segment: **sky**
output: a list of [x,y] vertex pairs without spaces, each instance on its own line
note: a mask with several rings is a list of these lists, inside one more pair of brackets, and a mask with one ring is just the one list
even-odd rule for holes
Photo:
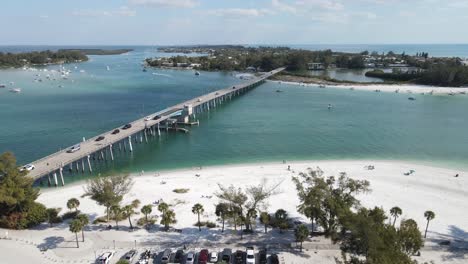
[[81,0],[77,1],[65,0],[2,0],[0,22],[0,45],[178,45],[201,44],[393,44],[435,44],[468,43],[468,0]]

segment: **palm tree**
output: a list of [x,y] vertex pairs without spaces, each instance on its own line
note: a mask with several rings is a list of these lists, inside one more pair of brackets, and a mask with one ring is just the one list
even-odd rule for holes
[[128,218],[130,227],[133,231],[133,226],[131,220],[131,216],[136,213],[134,209],[133,205],[127,205],[122,208],[123,216]]
[[151,214],[152,210],[152,205],[146,205],[142,207],[141,210],[141,214],[142,212],[145,216],[145,221],[147,225],[148,222],[148,215]]
[[114,205],[110,207],[110,212],[116,223],[116,229],[118,230],[119,228],[118,223],[120,219],[122,216],[122,208],[118,205]]
[[82,231],[83,226],[81,221],[77,219],[75,219],[70,222],[69,229],[71,232],[75,233],[76,238],[77,248],[79,248],[78,236],[78,232]]
[[216,205],[216,209],[215,212],[216,216],[220,217],[222,221],[222,233],[224,232],[225,222],[225,218],[228,216],[229,212],[229,205],[225,203],[220,203]]
[[265,212],[261,212],[260,217],[260,221],[263,225],[264,223],[265,233],[267,233],[267,227],[270,223],[271,218],[269,213]]
[[198,222],[197,222],[199,229],[200,232],[201,230],[201,225],[200,218],[200,214],[204,212],[204,210],[203,205],[202,205],[198,203],[196,204],[192,207],[192,213],[197,214],[198,216]]
[[77,211],[80,204],[79,200],[75,198],[72,198],[68,200],[66,205],[69,210],[75,209],[75,213]]
[[77,215],[76,219],[80,221],[82,224],[82,242],[86,241],[84,239],[84,227],[88,225],[89,223],[89,217],[87,215],[83,214],[78,214],[80,215]]
[[298,242],[300,242],[300,250],[302,253],[302,244],[309,235],[309,231],[306,225],[300,224],[295,231],[295,235],[297,243]]
[[282,209],[278,209],[275,213],[275,220],[277,225],[280,229],[280,233],[281,233],[288,228],[288,224],[287,219],[288,219],[288,215],[286,211]]
[[166,231],[170,229],[169,228],[170,224],[174,224],[178,222],[177,221],[175,217],[176,216],[174,211],[169,209],[167,210],[166,210],[161,219],[161,221],[160,223],[165,226],[165,229]]
[[162,217],[164,217],[165,213],[169,210],[169,205],[166,203],[163,202],[158,205],[158,210],[162,213]]
[[424,214],[425,219],[426,217],[427,223],[424,237],[425,239],[427,235],[428,225],[429,227],[429,222],[435,218],[435,213],[431,211],[426,211]]
[[394,216],[393,226],[395,226],[396,220],[401,214],[402,216],[402,209],[398,207],[394,207],[390,209],[390,213],[393,218]]

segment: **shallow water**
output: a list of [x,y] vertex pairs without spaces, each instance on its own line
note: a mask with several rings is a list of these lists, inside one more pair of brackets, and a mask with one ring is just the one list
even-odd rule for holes
[[[406,160],[458,168],[468,168],[468,124],[466,116],[468,109],[468,96],[431,96],[415,95],[416,101],[407,100],[408,95],[389,93],[376,93],[335,89],[321,89],[268,82],[211,112],[196,116],[202,124],[198,127],[192,127],[189,134],[163,133],[160,138],[151,138],[149,144],[137,144],[133,153],[116,153],[116,162],[94,164],[95,172],[106,174],[116,171],[134,172],[231,163],[243,163],[299,159],[303,160],[320,159],[391,159]],[[136,51],[128,55],[108,56],[93,56],[91,62],[69,66],[73,71],[68,80],[33,82],[38,73],[19,70],[0,71],[0,83],[15,82],[15,87],[21,87],[24,91],[19,94],[10,93],[5,89],[0,89],[0,152],[11,150],[16,154],[20,163],[26,163],[78,142],[84,137],[90,137],[182,101],[241,81],[231,74],[202,72],[197,78],[192,71],[160,70],[151,69],[144,73],[139,65],[144,57],[155,55],[153,51]],[[73,176],[74,181],[90,176],[86,175]],[[327,107],[328,103],[334,106],[330,111]],[[48,73],[41,72],[42,79]]]

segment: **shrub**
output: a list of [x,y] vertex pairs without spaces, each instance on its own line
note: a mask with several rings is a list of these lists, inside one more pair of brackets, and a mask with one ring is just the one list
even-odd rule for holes
[[62,215],[62,219],[65,220],[77,218],[76,217],[79,213],[80,215],[80,211],[71,211],[67,212]]
[[120,260],[115,264],[127,264],[131,263],[127,260],[122,259]]
[[26,221],[27,219],[27,227],[31,227],[37,225],[46,221],[47,219],[47,213],[46,208],[43,204],[39,203],[33,203],[32,205],[27,212]]
[[154,217],[149,217],[148,219],[148,223],[146,223],[146,221],[145,217],[143,217],[139,219],[138,218],[137,225],[142,226],[147,225],[145,224],[154,225],[156,222],[156,218]]
[[209,221],[208,220],[205,224],[207,228],[215,228],[216,226],[216,224],[212,222]]
[[180,188],[178,189],[174,189],[173,192],[181,194],[189,192],[190,189]]
[[95,219],[92,223],[94,224],[107,223],[106,217],[99,217]]

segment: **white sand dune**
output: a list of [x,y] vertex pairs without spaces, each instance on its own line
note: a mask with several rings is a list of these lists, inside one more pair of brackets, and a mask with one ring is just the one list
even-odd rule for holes
[[[52,251],[57,258],[80,259],[93,259],[95,249],[100,252],[106,248],[111,248],[114,240],[120,250],[132,247],[135,240],[142,245],[158,244],[162,247],[167,244],[175,242],[201,246],[205,243],[211,243],[216,246],[239,242],[239,236],[231,234],[232,226],[227,226],[228,231],[223,236],[218,229],[200,232],[193,225],[196,221],[196,215],[192,214],[191,207],[196,203],[204,204],[205,212],[201,220],[217,221],[214,211],[218,199],[214,196],[219,184],[243,187],[258,184],[265,178],[271,184],[279,184],[280,193],[269,200],[268,212],[273,212],[280,208],[286,209],[291,217],[310,222],[297,212],[298,199],[291,177],[308,168],[320,167],[324,171],[326,176],[338,176],[340,172],[345,172],[352,178],[370,180],[372,192],[360,196],[364,207],[382,206],[387,212],[392,206],[400,206],[403,211],[402,218],[414,218],[423,232],[426,222],[423,216],[424,210],[433,210],[437,217],[430,223],[427,242],[428,246],[434,245],[441,240],[451,240],[456,246],[466,246],[468,242],[468,212],[465,208],[468,196],[468,172],[464,172],[397,161],[306,161],[296,162],[210,167],[199,170],[193,169],[151,173],[134,177],[135,183],[130,193],[125,197],[124,204],[138,198],[143,204],[150,204],[159,199],[172,204],[178,204],[174,208],[178,222],[174,227],[183,229],[183,234],[141,230],[129,232],[127,227],[120,230],[105,231],[95,226],[92,231],[87,232],[88,241],[79,249],[61,248],[62,245],[73,247],[74,235],[69,232],[66,223],[53,228],[44,228],[32,231],[10,231],[10,237],[27,239],[36,245],[61,245]],[[60,207],[66,210],[66,201],[73,196],[81,200],[80,210],[88,214],[93,218],[104,215],[104,208],[88,198],[79,198],[83,193],[83,182],[61,188],[44,190],[38,200],[49,207]],[[434,260],[438,263],[468,263],[468,255],[446,252],[440,249],[427,247],[423,252],[422,260]],[[262,234],[263,226],[257,225],[258,234],[246,238],[242,241],[262,241],[268,243],[290,241],[293,236],[291,232],[281,235],[275,232],[266,235]],[[332,263],[332,256],[339,256],[339,251],[333,250],[313,254],[309,260],[290,256],[290,260],[294,259],[294,263],[307,263],[312,260],[323,261],[319,263]],[[172,191],[176,188],[190,188],[187,194],[177,194]],[[410,177],[403,174],[411,169],[416,171]],[[367,170],[363,167],[371,164],[375,166],[375,170]],[[121,221],[121,225],[128,226],[128,221]],[[154,206],[153,214],[160,214]],[[291,171],[287,171],[287,165],[291,165]],[[54,244],[50,237],[58,239]],[[202,198],[210,195],[213,198]]]
[[[371,84],[367,85],[357,84],[334,84],[332,85],[326,85],[325,88],[340,89],[345,89],[350,90],[350,89],[366,91],[371,91],[375,92],[377,90],[384,92],[390,92],[394,93],[397,91],[401,93],[428,94],[431,93],[435,95],[447,95],[451,93],[454,95],[463,95],[468,94],[468,87],[447,87],[427,86],[423,85],[401,84]],[[269,80],[272,82],[285,84],[305,86],[315,88],[320,88],[320,84],[310,83],[289,82],[283,81],[275,81]]]

